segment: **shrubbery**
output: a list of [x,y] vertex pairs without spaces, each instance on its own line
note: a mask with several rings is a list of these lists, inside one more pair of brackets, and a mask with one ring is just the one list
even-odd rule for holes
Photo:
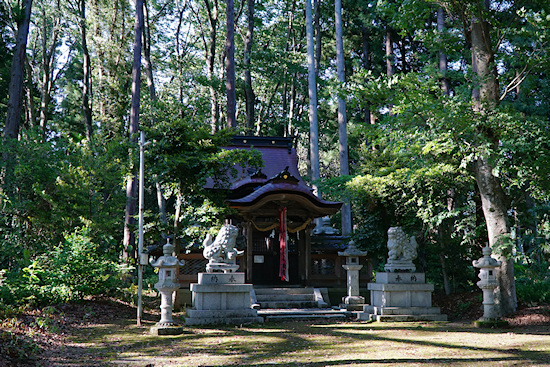
[[122,269],[117,262],[114,254],[106,253],[96,242],[92,240],[87,229],[82,229],[66,236],[64,241],[50,251],[31,260],[29,265],[18,271],[5,271],[0,279],[0,297],[3,303],[12,307],[25,306],[30,307],[79,300],[88,296],[112,295],[119,289]]
[[528,305],[545,304],[550,304],[550,264],[544,260],[542,263],[526,265],[516,264],[515,268],[516,276],[516,289],[517,297],[520,303]]

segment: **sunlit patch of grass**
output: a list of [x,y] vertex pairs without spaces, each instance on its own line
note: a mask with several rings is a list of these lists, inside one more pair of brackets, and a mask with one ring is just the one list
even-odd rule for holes
[[455,326],[443,323],[362,323],[350,322],[311,324],[307,322],[268,323],[263,325],[193,327],[185,327],[182,335],[160,337],[149,335],[148,328],[154,322],[146,321],[146,327],[137,327],[131,319],[115,323],[76,330],[71,341],[109,362],[128,366],[153,364],[157,366],[212,366],[229,365],[252,366],[345,366],[406,365],[438,366],[444,364],[459,366],[484,366],[550,365],[550,333],[524,333],[503,329],[480,330],[469,325]]

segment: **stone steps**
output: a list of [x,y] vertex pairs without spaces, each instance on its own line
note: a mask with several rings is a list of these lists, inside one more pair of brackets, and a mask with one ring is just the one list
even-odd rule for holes
[[354,317],[354,314],[346,310],[322,309],[272,309],[268,310],[259,310],[257,315],[264,318],[265,321],[274,321],[297,320],[331,319],[338,320],[346,320]]
[[328,307],[328,304],[324,301],[320,291],[318,289],[307,287],[306,288],[292,287],[269,288],[265,287],[254,288],[255,298],[254,303],[259,305],[259,309],[312,309]]

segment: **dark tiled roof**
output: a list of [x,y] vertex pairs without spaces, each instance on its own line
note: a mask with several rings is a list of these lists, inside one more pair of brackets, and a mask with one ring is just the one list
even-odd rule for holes
[[[308,217],[317,217],[335,214],[340,208],[343,203],[325,201],[314,195],[311,188],[305,183],[298,170],[298,161],[296,150],[291,147],[291,139],[287,138],[255,137],[238,136],[233,139],[232,144],[224,149],[256,149],[262,154],[263,164],[260,175],[254,170],[234,166],[238,172],[236,177],[225,183],[230,190],[228,197],[228,202],[231,207],[238,209],[241,213],[255,211],[263,212],[265,214],[273,215],[274,210],[273,203],[289,202],[289,211],[293,206],[303,219],[306,212]],[[211,179],[207,187],[213,187]]]

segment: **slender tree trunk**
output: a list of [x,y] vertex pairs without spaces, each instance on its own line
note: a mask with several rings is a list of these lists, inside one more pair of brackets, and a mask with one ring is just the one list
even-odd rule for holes
[[[147,3],[148,2],[144,1],[144,14],[143,43],[144,65],[150,99],[153,105],[153,111],[155,108],[155,104],[158,100],[153,75],[153,67],[151,59],[151,39],[150,34],[149,13]],[[154,178],[157,195],[157,202],[160,219],[163,224],[167,224],[166,203],[162,186],[156,174]],[[153,118],[152,125],[156,124],[155,113],[153,113]]]
[[393,53],[392,36],[391,32],[389,28],[387,28],[386,31],[385,43],[386,61],[386,76],[391,77],[394,73]]
[[[97,80],[96,97],[98,108],[98,116],[102,117],[107,115],[104,98],[102,98],[105,93],[104,89],[106,72],[105,72],[103,63],[104,59],[104,52],[102,48],[102,45],[94,44],[94,39],[101,39],[101,30],[98,22],[94,22],[92,31],[93,35],[91,39],[92,44],[95,48],[97,54],[96,58],[97,72],[98,76]],[[92,3],[92,10],[93,16],[98,17],[100,13],[99,4],[98,0],[94,0]],[[80,0],[85,1],[87,0]]]
[[[489,240],[489,246],[493,247],[503,236],[509,233],[509,225],[507,216],[508,200],[499,180],[493,173],[493,167],[491,163],[491,157],[480,155],[474,163],[473,168],[478,189],[480,193],[483,212],[487,228]],[[483,114],[497,107],[499,99],[499,88],[490,35],[490,26],[488,22],[482,19],[474,19],[471,24],[472,58],[476,65],[476,70],[479,82],[479,99],[476,108],[479,113]],[[496,293],[501,316],[515,311],[517,307],[513,266],[513,259],[508,260],[503,256],[501,256],[502,265],[498,274],[499,286]],[[495,147],[498,143],[498,138],[493,131],[485,129],[481,132]]]
[[4,150],[2,158],[4,162],[4,166],[0,174],[0,183],[4,191],[10,196],[15,190],[13,180],[15,165],[15,159],[21,120],[23,101],[24,77],[27,38],[29,29],[32,5],[32,0],[24,0],[23,5],[23,13],[18,24],[18,28],[12,61],[8,94],[9,94],[7,107],[6,120],[3,132],[3,145],[9,147],[9,152]]
[[234,37],[234,0],[227,0],[226,33],[226,83],[227,105],[227,128],[232,129],[236,129],[236,101],[235,78],[235,67],[234,52],[235,48]]
[[[338,115],[339,137],[339,149],[340,171],[340,175],[349,175],[348,149],[347,132],[347,121],[345,100],[338,95]],[[335,19],[336,47],[337,69],[338,80],[341,86],[345,84],[345,71],[342,26],[342,17],[341,0],[335,0]],[[342,235],[347,236],[351,235],[352,229],[351,207],[348,199],[344,197],[344,204],[341,209]]]
[[153,68],[151,60],[151,38],[150,34],[149,13],[146,0],[144,0],[144,16],[143,39],[143,56],[144,66],[150,98],[152,102],[157,102],[157,97],[156,88],[154,83],[153,72]]
[[[51,36],[47,36],[48,31],[45,20],[42,29],[42,40],[41,38],[42,46],[42,74],[41,93],[40,116],[40,126],[44,132],[45,131],[49,114],[48,111],[51,98],[51,93],[53,86],[53,66],[55,58],[55,51],[57,47],[59,17],[53,21],[57,24],[53,24]],[[42,7],[43,12],[42,16],[46,19],[45,9]],[[47,44],[51,39],[51,45]]]
[[[287,128],[284,130],[287,131],[287,136],[293,136],[293,122],[295,114],[296,96],[296,73],[292,73],[292,77],[289,82],[290,82],[290,91],[288,117]],[[290,10],[288,13],[287,43],[287,51],[294,53],[296,48],[296,35],[293,29],[295,10],[296,6],[296,2],[292,1]]]
[[8,89],[9,97],[7,106],[6,121],[3,133],[4,137],[8,138],[17,139],[21,121],[25,63],[27,40],[29,29],[32,5],[32,0],[24,0],[22,5],[23,13],[20,21],[18,24],[18,28],[12,61],[10,76],[9,91]]
[[[447,57],[446,53],[442,50],[439,50],[439,70],[442,76],[441,79],[442,89],[445,94],[450,95],[450,86],[448,78],[446,77],[447,73],[448,66]],[[438,34],[443,35],[445,28],[445,16],[443,8],[439,8],[437,12],[437,22]]]
[[180,252],[180,246],[178,238],[179,237],[179,233],[181,229],[180,220],[183,202],[183,199],[181,191],[181,181],[178,186],[176,198],[175,210],[174,219],[173,230],[174,234],[173,243],[174,244],[176,253],[179,254]]
[[214,75],[216,55],[217,31],[219,10],[218,9],[218,1],[214,0],[211,4],[209,0],[203,0],[207,11],[209,26],[209,43],[204,42],[206,56],[207,70],[207,74],[209,82],[209,87],[211,102],[211,131],[213,135],[218,130],[219,110],[219,105],[218,98],[214,84]]
[[[36,108],[33,97],[33,91],[32,82],[29,81],[25,83],[24,91],[26,99],[26,120],[30,128],[36,125],[37,118],[36,113]],[[30,66],[26,65],[28,75],[31,75]]]
[[[362,29],[362,65],[365,70],[370,70],[370,52],[369,33],[367,27],[363,26]],[[364,107],[364,124],[371,124],[371,112],[369,106]]]
[[321,0],[314,0],[314,14],[315,36],[315,74],[318,78],[320,69],[321,53],[322,49],[321,48],[321,23],[320,25],[321,19]]
[[80,22],[81,40],[83,56],[83,82],[82,99],[84,115],[84,123],[86,130],[86,135],[88,142],[92,143],[93,136],[91,95],[92,91],[91,86],[91,65],[90,56],[87,44],[86,6],[86,0],[80,0]]
[[[386,31],[385,43],[386,61],[386,76],[389,77],[393,76],[395,72],[394,61],[393,43],[391,30],[387,26]],[[393,110],[393,104],[389,104],[388,109],[389,107],[389,115],[393,115],[392,108]]]
[[[440,262],[442,270],[443,282],[444,290],[446,295],[451,294],[452,289],[447,269],[447,265],[446,254],[448,250],[446,244],[451,241],[451,234],[454,228],[454,220],[448,219],[443,221],[439,227],[440,255]],[[450,95],[449,81],[446,76],[447,72],[447,56],[443,50],[439,50],[439,69],[441,76],[441,88],[444,94]],[[437,12],[437,28],[440,35],[444,34],[445,28],[445,16],[443,8],[439,8]],[[454,209],[454,190],[449,190],[447,194],[447,210],[450,211]]]
[[[449,252],[447,244],[452,240],[451,236],[454,231],[454,220],[450,218],[442,221],[438,229],[440,249],[439,257],[442,270],[443,284],[444,289],[446,296],[452,293],[452,289],[447,269],[447,265],[446,254]],[[455,190],[450,188],[447,192],[447,211],[451,212],[455,207]]]
[[[305,0],[306,21],[307,47],[308,75],[309,114],[310,130],[310,161],[311,177],[313,181],[319,180],[320,176],[319,167],[319,147],[318,143],[319,139],[319,135],[317,111],[317,87],[314,60],[315,53],[314,52],[313,26],[312,21],[312,9],[311,0]],[[314,184],[315,195],[322,196],[316,184]]]
[[255,118],[255,95],[252,87],[251,68],[251,53],[253,41],[254,23],[254,6],[255,0],[247,0],[247,32],[244,47],[244,81],[245,87],[246,107],[247,129],[249,133],[253,131]]
[[[141,79],[140,81],[141,67],[142,39],[144,22],[143,5],[143,0],[136,0],[135,38],[134,43],[132,73],[132,94],[130,115],[129,134],[131,145],[137,147],[139,124],[140,95]],[[135,245],[135,236],[132,227],[135,222],[137,187],[137,176],[135,173],[135,166],[132,169],[132,177],[128,179],[127,186],[127,199],[125,220],[123,258],[127,259],[136,256]],[[130,151],[130,158],[132,156]]]

